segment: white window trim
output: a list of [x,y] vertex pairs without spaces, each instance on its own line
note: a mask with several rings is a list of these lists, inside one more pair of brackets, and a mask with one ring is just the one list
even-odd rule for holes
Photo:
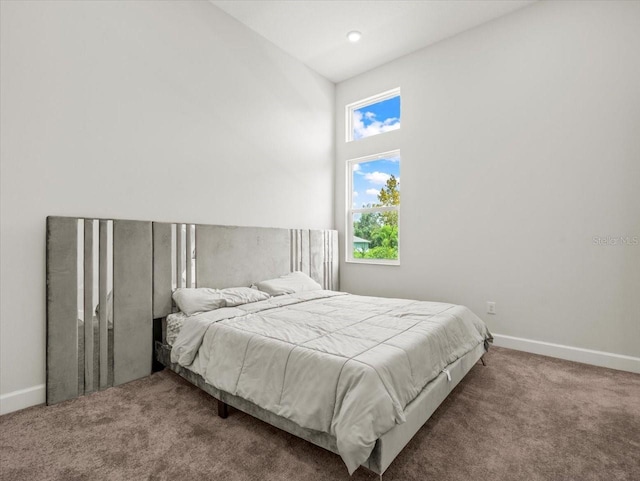
[[[345,217],[346,221],[345,252],[345,262],[349,263],[383,265],[400,265],[401,226],[400,217],[400,206],[391,206],[367,208],[353,208],[353,165],[371,161],[383,159],[391,157],[401,157],[400,153],[400,149],[395,150],[348,160],[346,163],[347,169],[347,189],[346,198],[347,200]],[[358,213],[381,212],[388,212],[393,211],[398,213],[398,259],[358,259],[353,257],[353,216]]]
[[[346,142],[351,142],[356,140],[353,137],[353,112],[363,107],[383,101],[397,96],[401,96],[400,87],[392,89],[347,105],[345,108],[346,122],[345,120],[346,132]],[[363,138],[358,140],[364,140]]]

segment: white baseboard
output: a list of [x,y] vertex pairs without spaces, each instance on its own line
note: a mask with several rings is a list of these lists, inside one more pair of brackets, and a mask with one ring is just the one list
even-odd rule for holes
[[23,409],[35,405],[44,403],[46,399],[45,385],[41,384],[24,389],[11,392],[6,394],[0,395],[0,415]]
[[635,373],[640,373],[640,358],[636,357],[581,348],[503,335],[497,334],[493,334],[495,346],[528,352],[572,361],[619,370],[627,371]]

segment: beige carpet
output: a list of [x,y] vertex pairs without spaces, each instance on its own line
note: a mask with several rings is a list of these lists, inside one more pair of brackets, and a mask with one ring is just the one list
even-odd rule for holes
[[[396,459],[382,479],[386,480],[475,480],[572,480],[581,481],[640,480],[640,375],[598,368],[494,347],[487,357],[488,367],[476,366]],[[168,370],[126,385],[51,407],[39,406],[0,417],[0,479],[8,481],[33,480],[257,480],[350,480],[339,457],[234,410],[226,421],[217,417],[215,401]],[[378,478],[360,467],[351,479],[357,481]]]

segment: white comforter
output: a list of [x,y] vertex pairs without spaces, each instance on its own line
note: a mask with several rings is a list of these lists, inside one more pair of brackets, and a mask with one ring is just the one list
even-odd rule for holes
[[171,361],[189,367],[198,353],[198,371],[207,382],[219,389],[248,400],[305,428],[326,432],[336,436],[338,449],[350,473],[368,458],[378,438],[395,425],[405,421],[404,409],[445,367],[490,337],[486,325],[467,308],[450,304],[359,296],[329,291],[313,291],[277,297],[264,301],[231,308],[224,308],[187,318],[172,348]]

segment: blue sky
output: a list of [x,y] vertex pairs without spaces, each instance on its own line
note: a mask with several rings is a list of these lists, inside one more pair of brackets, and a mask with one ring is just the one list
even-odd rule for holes
[[353,191],[352,198],[354,207],[359,208],[367,204],[374,204],[378,202],[377,194],[386,184],[387,179],[392,175],[400,180],[400,161],[399,157],[389,157],[387,158],[353,164]]
[[400,128],[400,95],[353,111],[353,136],[354,140],[365,138],[370,136]]

